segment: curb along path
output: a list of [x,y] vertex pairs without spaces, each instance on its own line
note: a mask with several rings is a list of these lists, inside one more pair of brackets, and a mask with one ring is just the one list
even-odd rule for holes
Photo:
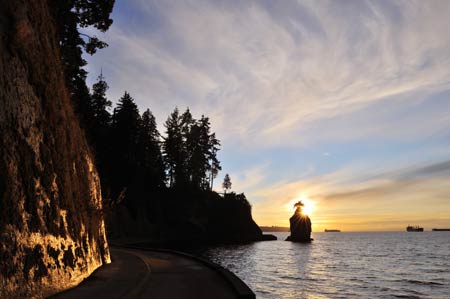
[[176,298],[211,298],[220,299],[237,298],[248,299],[255,298],[254,293],[234,274],[219,266],[199,258],[182,253],[168,250],[158,250],[111,246],[112,263],[101,267],[77,287],[51,297],[51,299],[69,299],[76,298],[91,299],[130,298],[134,299],[145,298],[165,298],[169,299]]

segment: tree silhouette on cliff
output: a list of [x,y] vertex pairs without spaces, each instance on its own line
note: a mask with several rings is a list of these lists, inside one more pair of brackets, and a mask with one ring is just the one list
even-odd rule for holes
[[93,120],[94,114],[92,102],[86,83],[87,72],[84,68],[87,63],[82,57],[83,51],[91,55],[95,54],[97,50],[108,46],[95,36],[89,36],[79,31],[83,28],[92,27],[102,32],[107,31],[111,25],[113,21],[110,17],[115,1],[116,0],[51,0],[49,5],[52,9],[52,13],[56,23],[57,31],[64,70],[64,75],[66,80],[66,84],[70,92],[72,101],[74,105],[82,126],[89,132],[94,127]]
[[169,180],[169,186],[174,187],[181,187],[189,185],[202,190],[206,190],[210,189],[211,181],[221,168],[219,160],[217,158],[220,142],[211,131],[209,118],[203,116],[198,120],[193,118],[189,108],[181,115],[176,107],[165,122],[166,134],[163,143],[163,150],[166,163]]
[[[168,169],[169,182],[169,186],[172,187],[176,184],[182,183],[186,178],[185,172],[186,166],[184,163],[186,159],[186,153],[183,147],[183,130],[182,117],[180,116],[178,108],[176,108],[170,115],[165,123],[166,132],[166,136],[163,142],[163,148],[164,156]],[[187,115],[184,116],[187,118]]]
[[142,115],[141,120],[138,137],[137,149],[138,179],[140,180],[140,184],[147,185],[147,188],[153,190],[163,188],[166,183],[166,179],[164,163],[160,145],[160,137],[155,118],[148,108]]
[[97,82],[93,85],[91,98],[92,110],[92,128],[87,132],[88,138],[94,150],[97,168],[101,177],[104,178],[103,184],[105,187],[110,185],[106,174],[111,171],[110,157],[111,153],[111,142],[110,138],[111,120],[111,115],[108,110],[111,106],[111,102],[106,98],[106,93],[108,86],[102,74],[97,77]]
[[125,92],[123,96],[119,99],[117,106],[114,110],[112,118],[111,138],[114,161],[110,161],[114,164],[111,183],[114,191],[119,191],[124,187],[128,188],[136,180],[137,164],[137,150],[139,131],[141,119],[138,108],[133,99],[128,92]]
[[224,188],[224,192],[226,195],[227,191],[227,190],[231,189],[232,184],[231,182],[231,178],[230,180],[229,174],[226,174],[224,178],[224,180],[222,184],[223,190]]
[[[135,217],[143,211],[149,215],[150,222],[155,221],[164,225],[178,223],[183,229],[183,235],[189,227],[201,235],[216,236],[223,237],[226,232],[229,236],[248,233],[253,238],[261,232],[251,218],[251,207],[243,194],[229,193],[225,199],[211,191],[216,177],[221,168],[217,155],[220,149],[220,142],[211,128],[210,119],[203,115],[198,119],[194,118],[189,109],[181,113],[176,108],[165,123],[165,132],[161,135],[158,131],[155,118],[149,108],[141,115],[133,98],[126,91],[111,115],[110,111],[111,103],[106,96],[108,85],[101,73],[90,92],[86,84],[86,63],[82,55],[86,53],[92,55],[108,45],[95,36],[87,36],[82,29],[89,27],[105,32],[113,24],[110,16],[115,0],[50,0],[49,4],[57,29],[57,43],[61,55],[65,81],[81,126],[85,132],[95,156],[95,162],[99,173],[106,206],[112,207],[121,200],[107,201],[112,198],[123,198],[126,205]],[[72,192],[88,192],[91,190],[69,190]],[[0,184],[0,192],[5,187]]]
[[210,173],[213,171],[214,166],[216,170],[220,170],[220,163],[217,159],[216,155],[220,142],[215,138],[215,134],[210,134],[210,125],[209,118],[202,115],[201,120],[193,120],[186,139],[187,147],[188,167],[190,178],[190,182],[196,187],[203,190],[207,190],[210,189],[211,181],[213,178]]

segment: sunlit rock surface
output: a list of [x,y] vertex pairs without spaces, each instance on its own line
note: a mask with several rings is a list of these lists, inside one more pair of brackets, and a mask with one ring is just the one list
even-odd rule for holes
[[49,13],[46,1],[15,0],[11,1],[0,1],[0,298],[41,298],[76,285],[99,266],[110,261],[101,210],[101,197],[99,181],[88,146],[75,118],[64,83],[55,31]]

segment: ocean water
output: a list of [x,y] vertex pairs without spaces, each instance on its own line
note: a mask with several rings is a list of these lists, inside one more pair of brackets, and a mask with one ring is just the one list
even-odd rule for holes
[[278,241],[257,242],[252,244],[214,247],[207,250],[202,255],[232,271],[250,286],[259,298],[429,298],[450,298],[450,232],[397,232],[343,233],[313,233],[314,241],[310,244],[301,244],[283,241],[289,233],[273,233],[278,236]]

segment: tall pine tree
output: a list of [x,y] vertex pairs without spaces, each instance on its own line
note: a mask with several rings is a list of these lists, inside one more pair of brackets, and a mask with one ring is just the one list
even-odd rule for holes
[[96,164],[102,180],[102,191],[105,192],[109,187],[109,174],[112,169],[111,168],[112,158],[110,153],[111,145],[110,133],[111,119],[111,115],[108,110],[111,106],[111,102],[106,98],[106,93],[108,86],[102,74],[100,74],[92,88],[91,102],[92,106],[92,126],[91,130],[87,132],[91,144],[95,152]]
[[223,190],[224,188],[224,193],[226,194],[229,189],[231,189],[232,184],[231,181],[229,174],[226,174],[224,178],[224,180],[222,184]]
[[97,77],[97,82],[93,85],[91,99],[93,115],[95,123],[95,127],[105,128],[109,126],[111,120],[111,116],[108,110],[111,106],[111,101],[107,100],[106,93],[109,87],[102,73]]
[[216,157],[216,154],[219,148],[220,142],[215,138],[215,134],[210,134],[210,126],[209,119],[202,115],[201,119],[194,122],[186,140],[188,152],[188,166],[191,182],[195,187],[205,190],[210,189],[214,173],[217,173],[220,168],[220,164]]
[[186,177],[186,172],[185,165],[186,157],[185,146],[183,138],[183,126],[181,117],[178,108],[176,108],[170,115],[165,123],[166,131],[166,136],[163,142],[163,147],[164,155],[168,169],[169,181],[170,188],[176,185],[180,186],[185,184],[187,180]]
[[99,49],[106,47],[108,45],[101,41],[95,36],[89,36],[80,32],[80,28],[93,27],[102,32],[107,31],[113,22],[110,17],[114,4],[115,0],[51,0],[50,5],[57,26],[60,47],[66,83],[71,94],[71,97],[80,120],[81,124],[85,130],[90,131],[93,126],[93,113],[91,98],[85,81],[87,73],[84,67],[86,63],[82,56],[84,51],[92,56]]
[[137,147],[138,153],[139,180],[143,187],[149,191],[165,187],[165,171],[163,158],[160,146],[160,135],[157,129],[155,118],[148,108],[142,115]]
[[204,165],[207,164],[206,158],[203,151],[202,138],[202,129],[198,122],[195,122],[191,127],[186,139],[186,145],[188,156],[187,165],[187,169],[189,173],[189,177],[191,184],[198,188],[202,189],[202,182],[204,178],[206,170]]
[[137,163],[138,159],[137,154],[137,148],[140,125],[141,120],[138,108],[133,99],[127,91],[120,99],[117,106],[114,110],[112,121],[112,130],[111,135],[113,147],[111,151],[114,159],[113,165],[112,190],[119,191],[125,187],[127,188],[134,184],[136,179]]

